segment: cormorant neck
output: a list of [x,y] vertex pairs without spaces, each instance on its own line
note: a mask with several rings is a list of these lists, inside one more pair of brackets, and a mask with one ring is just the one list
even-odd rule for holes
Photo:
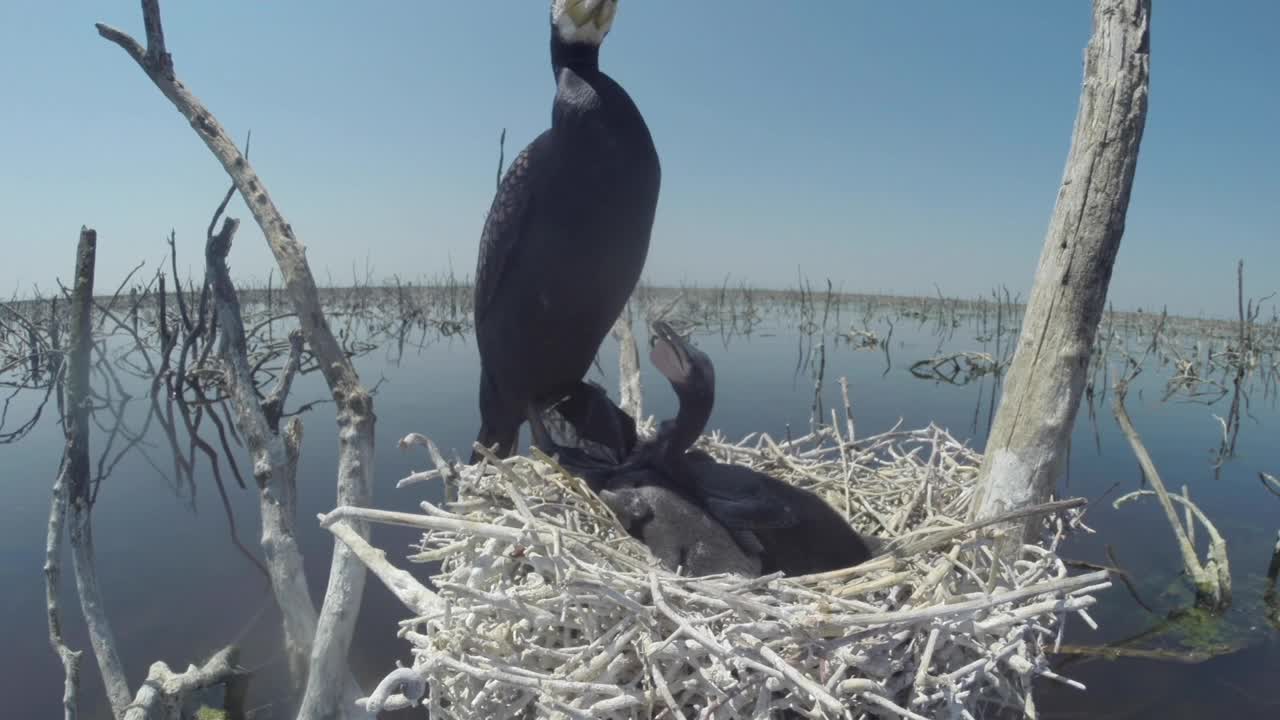
[[599,46],[586,43],[568,43],[561,39],[558,31],[553,24],[551,35],[551,55],[553,70],[558,76],[560,69],[567,68],[572,69],[580,74],[599,72]]
[[709,399],[700,395],[681,395],[679,399],[679,408],[675,419],[670,423],[667,452],[676,455],[681,455],[693,445],[704,430],[711,414],[712,403]]

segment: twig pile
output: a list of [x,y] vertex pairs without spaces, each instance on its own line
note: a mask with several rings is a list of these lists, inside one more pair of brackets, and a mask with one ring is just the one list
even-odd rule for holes
[[1069,527],[1079,525],[1080,501],[1051,504],[1069,510],[1045,518],[1052,539],[1046,547],[1027,545],[1015,564],[995,563],[985,533],[963,524],[980,458],[936,426],[850,442],[834,426],[825,426],[803,438],[780,444],[761,434],[733,445],[714,435],[699,442],[720,461],[751,465],[819,493],[861,530],[890,541],[881,555],[856,568],[799,578],[683,577],[662,569],[642,544],[628,537],[601,502],[551,459],[540,454],[453,469],[421,435],[401,442],[428,445],[439,469],[406,478],[409,482],[440,476],[458,485],[459,497],[447,510],[425,502],[423,515],[341,507],[321,519],[345,542],[344,517],[418,526],[426,531],[411,561],[441,563],[432,593],[392,566],[373,548],[357,552],[413,611],[400,634],[413,645],[414,666],[393,671],[367,702],[372,710],[425,702],[433,717],[771,717],[788,710],[810,717],[976,717],[998,708],[1034,714],[1030,680],[1036,674],[1080,686],[1048,670],[1044,646],[1060,641],[1065,613],[1077,612],[1088,624],[1092,593],[1109,586],[1105,571],[1071,577],[1054,549]]

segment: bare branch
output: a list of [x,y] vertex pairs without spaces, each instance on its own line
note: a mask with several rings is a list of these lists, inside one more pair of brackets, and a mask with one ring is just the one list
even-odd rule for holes
[[[1158,499],[1173,530],[1185,569],[1196,585],[1198,597],[1216,608],[1225,608],[1231,602],[1231,582],[1225,542],[1212,524],[1189,499],[1168,493],[1153,461],[1130,419],[1124,405],[1128,384],[1121,379],[1114,389],[1113,408],[1117,421],[1133,449],[1145,476],[1154,490],[1130,493],[1113,501],[1113,506],[1117,507],[1135,497],[1153,493]],[[1173,502],[1182,503],[1205,524],[1210,537],[1209,562],[1202,565],[1196,555],[1193,543],[1177,515]]]
[[226,382],[229,394],[236,411],[237,423],[247,442],[253,462],[255,480],[260,492],[263,514],[263,547],[267,558],[272,585],[285,617],[286,645],[300,655],[308,655],[316,621],[315,609],[301,574],[301,554],[296,542],[293,516],[279,512],[285,504],[280,497],[286,493],[283,486],[292,483],[296,470],[281,439],[271,431],[257,399],[248,362],[239,304],[226,265],[226,257],[239,222],[227,217],[220,232],[211,237],[206,252],[208,282],[213,291],[216,306],[224,328],[221,353],[227,365]]
[[342,521],[328,525],[329,531],[348,546],[400,601],[412,612],[422,615],[443,611],[444,603],[436,594],[422,584],[410,573],[394,566],[387,560],[384,552],[374,547],[353,531],[346,522]]
[[[374,476],[374,418],[372,398],[361,384],[353,365],[329,327],[320,302],[316,282],[306,262],[304,248],[269,195],[264,184],[216,118],[177,77],[163,40],[158,0],[145,0],[142,7],[150,45],[144,53],[136,41],[120,31],[98,23],[98,34],[125,50],[187,121],[225,169],[264,234],[280,268],[297,313],[302,332],[323,373],[337,407],[339,454],[337,504],[341,506],[367,506],[371,500]],[[359,610],[366,576],[364,567],[345,545],[335,540],[329,583],[317,627],[308,682],[300,713],[304,718],[348,714],[356,696],[342,696],[351,689],[340,678],[347,676],[346,659]],[[366,538],[369,531],[367,524],[356,522],[352,528]]]
[[60,572],[61,545],[68,501],[67,463],[65,456],[53,488],[53,497],[48,525],[44,571],[46,578],[46,601],[50,643],[62,663],[65,677],[63,702],[65,720],[73,720],[78,717],[79,676],[82,652],[71,650],[64,642],[61,626],[61,613],[58,599]]
[[619,343],[620,407],[634,418],[638,420],[642,418],[642,392],[640,375],[638,350],[632,326],[633,320],[632,302],[629,300],[620,316],[615,322],[612,333]]
[[147,40],[146,64],[155,71],[172,74],[172,60],[166,49],[158,0],[142,0],[143,15]]
[[228,697],[234,696],[230,686],[246,676],[246,672],[238,667],[238,648],[229,646],[214,655],[200,669],[192,665],[185,673],[174,674],[164,662],[157,662],[152,665],[146,680],[140,688],[136,698],[123,715],[124,720],[166,720],[179,717],[179,710],[185,698],[194,691],[220,684],[228,684]]
[[290,352],[284,368],[276,386],[268,397],[263,401],[263,409],[268,424],[273,432],[278,432],[279,422],[283,412],[283,408],[293,380],[299,370],[303,345],[303,339],[300,331],[294,330],[289,337]]
[[146,69],[146,50],[126,33],[104,23],[96,23],[95,26],[101,36],[120,47],[141,66]]
[[82,227],[77,253],[75,282],[71,312],[71,328],[65,389],[67,418],[64,427],[67,439],[63,470],[72,514],[69,533],[74,569],[82,610],[109,701],[115,715],[120,717],[131,700],[124,668],[103,603],[94,565],[91,518],[92,502],[91,462],[89,453],[90,353],[92,346],[92,303],[96,254],[96,231]]
[[102,324],[106,320],[106,315],[113,307],[120,294],[129,281],[145,264],[145,260],[139,262],[125,277],[119,284],[107,304],[104,313],[99,319],[96,328],[101,330]]
[[[259,490],[262,521],[262,545],[274,594],[284,617],[285,643],[293,679],[300,684],[306,675],[318,622],[317,613],[305,580],[302,555],[297,541],[295,523],[296,475],[301,436],[301,422],[294,418],[282,438],[277,429],[279,418],[269,419],[267,403],[259,405],[247,352],[247,345],[238,296],[231,280],[226,260],[239,222],[233,218],[226,218],[220,231],[210,236],[206,251],[206,277],[223,330],[220,353],[226,365],[225,376],[227,389],[236,412],[236,422],[245,438],[253,463],[255,480]],[[350,674],[345,674],[337,680],[347,685],[345,693],[358,697],[359,690]],[[296,370],[300,340],[294,340],[288,365]],[[276,392],[282,397],[288,386],[282,377],[282,385]]]

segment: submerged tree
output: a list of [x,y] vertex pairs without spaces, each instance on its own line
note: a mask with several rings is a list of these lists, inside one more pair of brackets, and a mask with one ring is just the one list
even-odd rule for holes
[[[1005,511],[1041,502],[1053,492],[1065,466],[1071,432],[1083,392],[1096,331],[1104,309],[1110,277],[1123,232],[1147,112],[1150,52],[1150,0],[1093,0],[1093,33],[1086,51],[1083,88],[1066,167],[1002,397],[989,437],[971,512],[977,518],[991,517]],[[1023,538],[1009,538],[1015,547]]]
[[[374,416],[372,399],[328,323],[321,306],[317,285],[306,260],[304,247],[268,193],[265,184],[213,114],[178,77],[165,41],[158,0],[141,0],[147,46],[122,31],[99,22],[98,34],[123,49],[181,114],[220,163],[261,229],[281,271],[307,346],[315,356],[336,406],[339,448],[336,504],[363,507],[371,500],[374,474]],[[295,426],[282,441],[262,418],[262,409],[242,402],[237,409],[244,433],[253,437],[255,472],[264,505],[262,542],[276,593],[285,616],[290,658],[307,657],[305,684],[298,715],[307,718],[344,718],[369,717],[354,704],[361,693],[348,668],[346,659],[359,613],[366,575],[364,567],[345,543],[335,541],[328,586],[318,612],[296,576],[301,563],[291,539],[292,481],[290,458],[295,460],[300,431]],[[216,237],[210,226],[209,260],[222,263],[236,224],[230,221]],[[224,326],[231,326],[235,308],[223,297],[219,312]],[[357,521],[350,528],[357,537],[368,538],[368,525]],[[224,333],[223,343],[233,367],[237,358]],[[234,369],[226,377],[232,385],[245,376]],[[251,389],[238,388],[256,401]]]

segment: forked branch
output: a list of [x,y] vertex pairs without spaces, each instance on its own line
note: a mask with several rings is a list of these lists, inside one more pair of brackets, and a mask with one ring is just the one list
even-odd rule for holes
[[[368,506],[372,495],[374,464],[374,417],[371,396],[361,385],[353,365],[329,327],[321,306],[316,282],[306,262],[304,248],[266,190],[265,185],[219,121],[177,77],[173,62],[165,45],[158,0],[143,0],[142,8],[149,46],[145,49],[126,33],[101,23],[96,25],[100,35],[126,51],[186,120],[224,168],[264,234],[280,268],[306,340],[316,358],[336,403],[339,432],[338,506]],[[300,711],[300,717],[341,717],[355,713],[354,696],[343,679],[349,676],[346,660],[360,606],[366,575],[365,568],[345,544],[335,540],[329,583],[316,630],[307,687]],[[355,521],[352,529],[367,539],[368,525]]]
[[[1185,569],[1196,587],[1198,599],[1213,608],[1224,609],[1231,603],[1231,579],[1225,541],[1211,522],[1189,499],[1168,493],[1153,461],[1124,407],[1130,377],[1126,376],[1117,381],[1114,390],[1114,415],[1134,451],[1144,474],[1154,491],[1139,491],[1117,498],[1113,503],[1114,508],[1141,495],[1155,495],[1172,527]],[[1203,564],[1199,561],[1189,532],[1194,526],[1184,527],[1174,507],[1174,502],[1183,503],[1205,527],[1210,537],[1208,560]]]

